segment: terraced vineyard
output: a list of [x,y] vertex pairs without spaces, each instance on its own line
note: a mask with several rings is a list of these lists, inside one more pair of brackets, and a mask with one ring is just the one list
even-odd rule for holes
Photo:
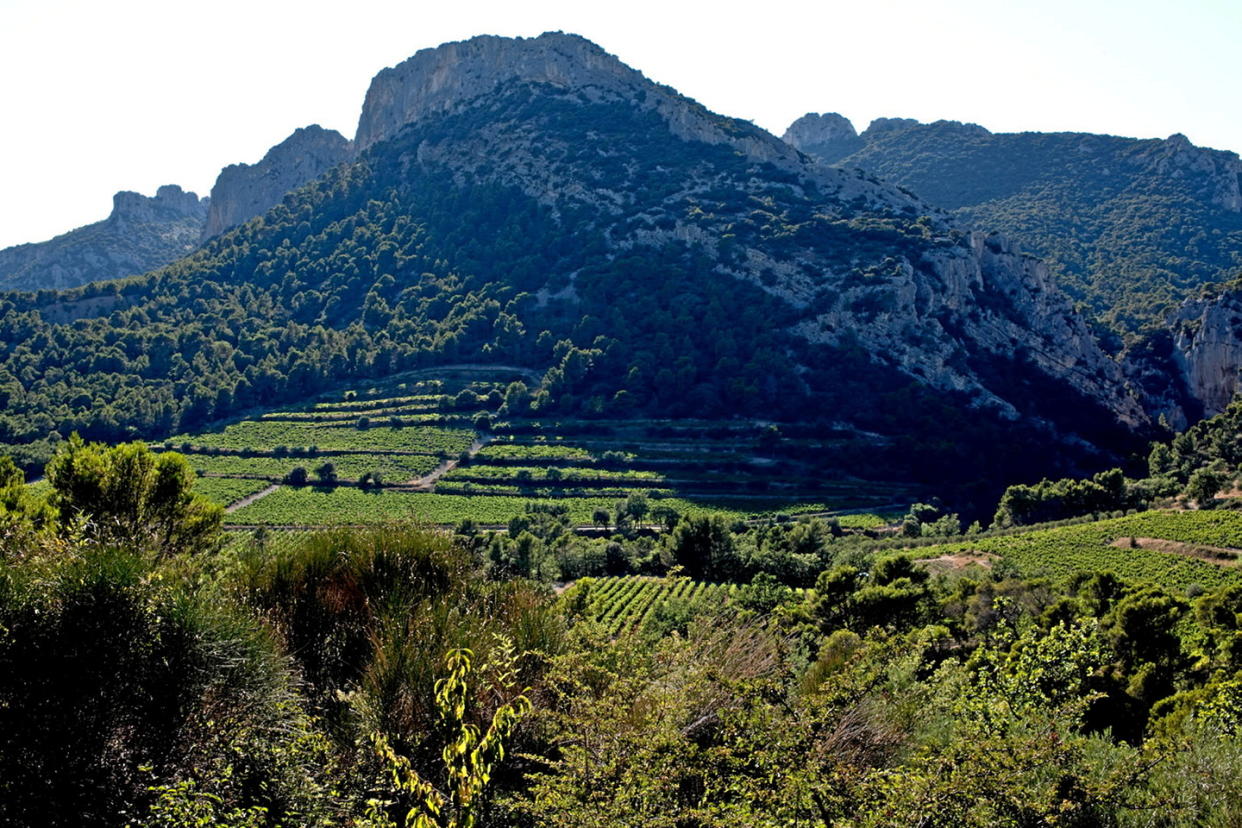
[[198,477],[195,482],[194,491],[223,506],[227,506],[248,496],[256,493],[271,485],[267,480],[260,480]]
[[[704,421],[562,421],[503,417],[501,403],[514,374],[473,369],[437,374],[425,371],[370,387],[342,392],[284,410],[264,412],[206,433],[178,435],[158,447],[183,453],[201,477],[199,489],[219,502],[253,493],[268,482],[282,482],[300,466],[319,484],[315,469],[329,461],[336,477],[324,487],[285,487],[230,514],[230,524],[242,526],[324,526],[410,519],[452,525],[468,518],[484,525],[503,525],[534,499],[565,505],[574,524],[596,526],[596,511],[615,512],[617,503],[634,493],[646,494],[650,508],[668,507],[683,515],[715,513],[737,520],[796,514],[865,512],[878,506],[895,513],[915,495],[891,484],[835,479],[800,459],[817,447],[772,438],[768,426]],[[851,525],[872,527],[880,518],[857,516]],[[373,484],[364,491],[352,485],[365,479]]]
[[367,452],[371,453],[398,452],[452,457],[468,448],[475,438],[473,430],[465,427],[417,426],[394,427],[385,425],[363,428],[321,421],[301,422],[286,422],[267,420],[246,420],[227,426],[224,431],[194,436],[182,435],[167,441],[171,448],[220,449],[235,452],[275,453],[281,448],[313,447],[317,451]]
[[1194,585],[1207,589],[1242,581],[1242,567],[1226,550],[1242,550],[1242,514],[1226,511],[1151,511],[1129,516],[1082,524],[920,548],[917,553],[922,559],[953,555],[991,554],[1013,564],[1023,576],[1065,577],[1081,571],[1111,571],[1126,579],[1151,581],[1176,590],[1184,590]]
[[365,474],[379,472],[384,479],[394,483],[407,481],[427,474],[439,464],[440,459],[433,456],[355,453],[298,457],[244,456],[232,454],[210,454],[192,453],[186,455],[192,467],[201,474],[234,477],[252,477],[275,481],[283,480],[296,467],[302,467],[310,472],[324,462],[331,462],[340,480],[355,481]]

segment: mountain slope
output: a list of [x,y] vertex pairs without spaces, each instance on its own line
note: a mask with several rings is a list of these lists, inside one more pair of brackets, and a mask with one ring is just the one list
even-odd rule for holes
[[52,290],[76,287],[89,282],[140,274],[162,266],[193,250],[197,245],[209,203],[175,185],[159,187],[155,197],[146,197],[134,192],[118,192],[113,199],[113,211],[107,219],[68,232],[45,242],[20,245],[0,250],[0,290]]
[[0,423],[0,439],[18,440],[75,427],[103,436],[162,433],[361,377],[450,361],[487,361],[534,366],[545,373],[532,401],[538,416],[660,414],[773,419],[879,431],[877,456],[927,477],[1034,471],[1120,448],[1145,417],[1041,262],[1013,251],[1001,237],[957,230],[925,203],[893,187],[820,165],[749,123],[722,117],[648,80],[582,38],[551,33],[528,41],[485,37],[429,50],[378,76],[367,96],[356,142],[361,155],[183,261],[142,279],[83,290],[44,303],[15,297],[0,305],[1,385],[9,405]]
[[1242,267],[1242,162],[1235,153],[1198,148],[1180,134],[1161,141],[1076,133],[994,134],[977,125],[943,121],[929,124],[882,118],[857,137],[861,146],[845,152],[833,142],[844,130],[840,116],[807,116],[792,125],[785,137],[807,152],[835,165],[860,168],[910,189],[932,203],[952,211],[955,220],[971,226],[1001,231],[1021,240],[1025,248],[1047,260],[1064,288],[1114,331],[1123,335],[1160,325],[1163,315],[1201,284],[1232,278]]

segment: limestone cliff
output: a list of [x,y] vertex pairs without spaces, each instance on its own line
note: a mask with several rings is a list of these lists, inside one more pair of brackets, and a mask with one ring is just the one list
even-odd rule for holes
[[1175,400],[1152,400],[1153,408],[1164,414],[1175,427],[1183,427],[1195,419],[1195,415],[1212,416],[1224,410],[1240,389],[1239,375],[1242,370],[1242,290],[1235,286],[1231,289],[1185,300],[1169,317],[1168,328],[1173,340],[1171,367],[1175,379],[1181,382],[1187,394],[1201,409],[1187,412]]
[[140,274],[162,266],[192,251],[197,246],[208,209],[208,201],[175,185],[164,185],[151,197],[128,191],[118,192],[113,198],[113,211],[107,219],[68,232],[45,242],[18,245],[0,251],[0,290],[34,290],[71,288],[91,282]]
[[352,157],[351,143],[337,132],[312,125],[297,130],[285,140],[270,149],[257,164],[232,164],[222,170],[211,191],[211,204],[202,233],[204,241],[265,212],[280,201],[286,193],[317,178],[330,168]]

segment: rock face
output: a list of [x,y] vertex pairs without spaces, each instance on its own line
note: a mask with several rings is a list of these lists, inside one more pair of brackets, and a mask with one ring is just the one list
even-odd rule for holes
[[128,191],[118,192],[113,199],[113,211],[107,219],[66,233],[45,242],[20,245],[0,251],[0,289],[17,290],[65,289],[92,282],[140,274],[162,266],[190,252],[197,246],[208,209],[208,201],[175,185],[164,185],[151,197]]
[[653,83],[593,43],[580,36],[555,32],[532,38],[482,36],[421,51],[395,67],[384,69],[373,79],[365,99],[355,140],[359,153],[397,134],[402,128],[432,116],[461,110],[505,85],[532,84],[582,93],[588,101],[633,100],[637,93],[641,108],[658,112],[672,132],[683,140],[729,145],[749,159],[792,167],[799,165],[797,153],[785,143],[761,130],[741,128],[744,122],[718,115],[665,87]]
[[278,203],[286,193],[317,178],[330,168],[352,157],[352,145],[335,130],[326,130],[316,124],[297,130],[284,141],[270,149],[260,162],[252,165],[242,164],[231,165],[222,170],[211,190],[211,205],[201,237],[206,240],[263,213]]
[[849,120],[836,113],[808,113],[792,123],[781,138],[800,150],[814,156],[827,163],[833,163],[863,147],[864,143]]
[[1173,338],[1172,366],[1190,398],[1201,406],[1201,411],[1185,412],[1184,407],[1166,403],[1159,411],[1176,427],[1183,427],[1194,419],[1196,414],[1212,416],[1223,411],[1242,387],[1238,378],[1242,370],[1242,289],[1235,287],[1214,296],[1188,299],[1169,317],[1168,328]]

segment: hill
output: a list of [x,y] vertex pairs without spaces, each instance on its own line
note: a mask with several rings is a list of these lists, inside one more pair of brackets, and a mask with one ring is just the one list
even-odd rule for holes
[[362,110],[353,161],[336,167],[262,216],[213,240],[194,255],[145,277],[41,297],[9,295],[0,301],[1,440],[22,443],[75,429],[97,439],[168,435],[356,381],[420,367],[465,362],[524,366],[540,373],[527,407],[539,416],[756,418],[867,432],[886,474],[975,483],[1099,464],[1127,448],[1146,417],[1124,389],[1124,379],[1038,260],[1017,252],[1003,237],[960,229],[917,197],[857,174],[824,167],[748,123],[723,117],[649,80],[582,38],[552,33],[533,39],[478,38],[425,51],[376,77]]
[[1235,153],[1196,147],[1184,135],[1145,140],[1081,133],[993,133],[978,125],[947,121],[924,124],[909,119],[879,119],[859,136],[845,118],[832,114],[803,116],[784,135],[795,146],[829,164],[862,169],[914,191],[932,203],[951,211],[954,219],[966,225],[1003,232],[1021,241],[1024,248],[1047,261],[1062,287],[1109,330],[1123,338],[1162,324],[1163,316],[1202,285],[1235,277],[1242,269],[1242,164]]

